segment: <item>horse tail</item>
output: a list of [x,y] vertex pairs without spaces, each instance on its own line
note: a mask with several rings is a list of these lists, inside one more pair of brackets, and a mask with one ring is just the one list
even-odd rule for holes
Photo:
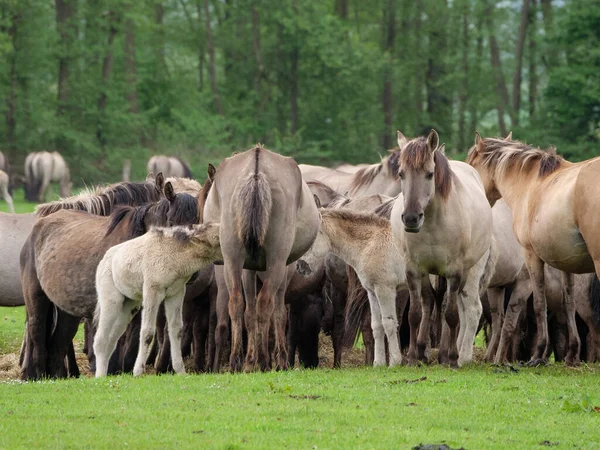
[[491,244],[489,250],[488,257],[485,266],[484,270],[481,276],[479,290],[481,292],[487,288],[494,274],[495,267],[499,256],[499,252],[496,239],[492,236]]
[[265,240],[268,229],[269,221],[272,208],[272,195],[270,186],[264,173],[258,172],[258,162],[260,151],[256,149],[255,173],[245,180],[240,190],[238,198],[238,207],[236,213],[236,220],[238,236],[243,243],[246,250],[253,260],[257,259],[260,248],[264,245]]
[[368,295],[361,283],[356,272],[352,267],[348,266],[347,271],[348,280],[347,299],[345,310],[345,317],[344,332],[342,344],[345,347],[352,348],[356,341],[363,322],[364,315],[369,311],[369,304]]
[[593,318],[596,325],[600,326],[600,281],[597,275],[598,274],[594,274],[591,284],[590,283],[589,296]]
[[186,178],[193,178],[193,175],[189,167],[181,158],[177,157],[174,158],[181,164],[183,170],[183,174],[182,176]]

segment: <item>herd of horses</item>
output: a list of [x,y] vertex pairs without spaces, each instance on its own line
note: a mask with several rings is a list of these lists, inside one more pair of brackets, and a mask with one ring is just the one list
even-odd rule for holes
[[[224,159],[216,168],[209,164],[204,186],[192,179],[188,168],[179,158],[153,157],[148,164],[150,174],[144,182],[121,182],[39,205],[33,214],[0,214],[0,246],[5,257],[0,264],[0,305],[26,305],[27,319],[20,359],[22,379],[79,375],[72,342],[82,319],[85,323],[85,351],[96,376],[125,372],[144,373],[149,363],[159,372],[185,373],[183,358],[193,353],[195,371],[219,371],[225,359],[231,371],[284,370],[298,362],[305,367],[318,367],[320,332],[331,334],[334,352],[333,367],[340,367],[343,348],[354,344],[360,332],[366,348],[365,361],[376,366],[430,363],[437,347],[437,361],[455,368],[473,361],[474,338],[483,325],[489,337],[485,359],[496,364],[525,359],[532,365],[546,364],[550,356],[569,365],[600,360],[600,238],[593,226],[600,213],[595,204],[598,194],[594,178],[600,170],[600,158],[572,164],[556,154],[511,139],[476,138],[465,162],[449,160],[435,130],[426,136],[409,139],[398,131],[398,146],[377,164],[331,168],[301,164],[259,146]],[[29,162],[38,168],[47,159],[33,156]]]

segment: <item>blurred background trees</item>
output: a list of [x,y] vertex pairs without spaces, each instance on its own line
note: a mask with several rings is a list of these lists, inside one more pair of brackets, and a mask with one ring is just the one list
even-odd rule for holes
[[512,130],[516,138],[539,146],[555,145],[560,153],[576,160],[596,155],[600,129],[600,1],[594,0],[31,0],[0,0],[0,88],[3,119],[0,125],[0,144],[18,171],[27,152],[46,149],[61,151],[71,165],[74,183],[118,180],[124,159],[132,159],[133,178],[143,177],[148,156],[160,152],[184,157],[202,180],[206,164],[258,142],[305,163],[372,162],[394,145],[396,128],[408,136],[423,134],[434,126],[455,157],[463,156],[472,143],[476,128],[483,135],[503,135]]

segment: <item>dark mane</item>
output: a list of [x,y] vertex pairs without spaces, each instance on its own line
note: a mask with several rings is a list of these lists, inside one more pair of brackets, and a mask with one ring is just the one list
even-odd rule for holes
[[209,193],[212,186],[213,182],[211,178],[207,178],[206,182],[204,184],[197,197],[197,201],[198,215],[199,223],[204,223],[204,216],[203,212],[206,201]]
[[39,205],[36,209],[36,216],[43,217],[62,209],[69,209],[86,211],[95,215],[106,216],[110,215],[118,205],[128,205],[132,206],[157,201],[161,196],[161,191],[154,181],[147,181],[143,182],[122,182],[103,187],[95,187],[75,196]]
[[144,219],[150,208],[155,204],[149,203],[139,206],[120,205],[116,207],[110,217],[110,221],[105,236],[109,235],[122,223],[129,221],[128,226],[128,238],[131,239],[143,235],[146,231]]
[[186,225],[195,223],[199,223],[199,211],[197,198],[187,193],[177,193],[175,199],[171,205],[168,199],[161,199],[156,206],[156,213],[159,217],[168,219],[168,225]]
[[391,214],[393,206],[397,197],[394,197],[384,202],[373,210],[373,214],[386,219],[389,220],[391,219]]
[[[426,163],[430,160],[431,152],[427,145],[427,140],[423,136],[410,141],[402,151],[400,155],[400,165],[406,167],[410,170],[418,171],[423,169]],[[434,173],[434,178],[436,193],[443,199],[447,199],[452,187],[452,182],[454,175],[450,167],[449,161],[441,151],[434,151],[434,162],[435,166]]]
[[352,180],[349,191],[353,192],[357,190],[361,187],[370,185],[378,174],[382,171],[383,166],[381,163],[376,165],[368,167],[363,168],[356,172]]
[[539,161],[538,177],[542,178],[552,173],[562,166],[564,159],[556,153],[556,148],[552,147],[546,150],[543,150],[518,141],[509,141],[504,139],[490,138],[482,139],[480,143],[472,148],[469,152],[466,162],[470,164],[474,161],[476,157],[480,157],[484,166],[488,167],[493,170],[498,170],[501,174],[512,167],[521,172],[531,170],[534,166]]
[[389,172],[393,175],[395,179],[398,179],[398,175],[400,164],[400,157],[401,151],[400,147],[396,147],[396,148],[389,150],[390,154],[387,159],[387,164]]

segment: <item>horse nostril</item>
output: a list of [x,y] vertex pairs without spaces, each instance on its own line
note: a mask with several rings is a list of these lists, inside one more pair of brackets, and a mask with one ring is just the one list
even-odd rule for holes
[[419,219],[422,219],[424,217],[424,213],[420,213],[419,215]]

